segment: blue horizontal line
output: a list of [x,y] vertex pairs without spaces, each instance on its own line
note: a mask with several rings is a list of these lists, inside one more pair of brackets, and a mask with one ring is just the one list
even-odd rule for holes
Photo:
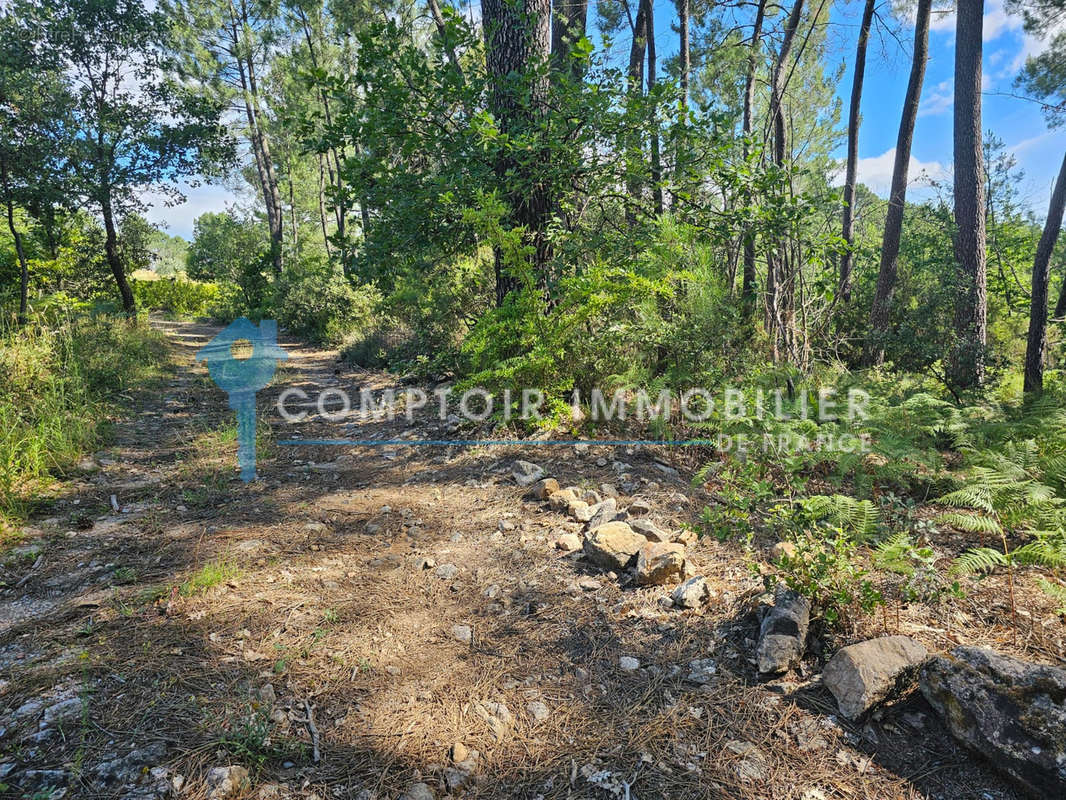
[[491,440],[394,440],[331,439],[290,439],[277,441],[277,445],[286,446],[320,445],[331,446],[521,446],[572,446],[581,444],[593,446],[685,446],[714,445],[714,440],[700,439],[672,441],[662,440],[573,440],[567,441]]

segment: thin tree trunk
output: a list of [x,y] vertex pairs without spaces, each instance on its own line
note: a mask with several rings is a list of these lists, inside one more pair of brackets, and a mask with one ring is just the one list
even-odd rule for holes
[[689,0],[678,0],[679,30],[679,76],[681,96],[680,103],[682,111],[687,111],[689,99],[689,86],[691,66],[690,49],[689,19],[690,13]]
[[987,338],[986,239],[981,88],[984,0],[959,0],[957,12],[955,61],[954,136],[954,194],[956,227],[955,256],[961,284],[956,304],[955,321],[956,347],[951,356],[949,376],[959,388],[969,388],[980,385],[984,378],[984,363]]
[[585,67],[581,62],[575,62],[572,57],[573,45],[586,35],[587,22],[588,0],[554,0],[552,18],[551,62],[553,74],[557,76],[568,75],[573,81],[580,81]]
[[279,185],[270,151],[269,138],[262,125],[258,99],[257,82],[254,70],[254,64],[249,53],[246,63],[253,112],[265,174],[267,179],[267,189],[270,195],[274,213],[270,225],[272,258],[275,275],[280,277],[283,267],[283,218],[281,197]]
[[1048,214],[1035,256],[1033,269],[1030,317],[1025,363],[1024,392],[1041,392],[1043,388],[1043,373],[1047,336],[1048,297],[1051,257],[1061,229],[1066,201],[1066,157],[1064,157],[1051,197]]
[[[754,96],[761,36],[765,13],[766,0],[759,0],[754,25],[749,55],[748,72],[746,78],[743,112],[744,156],[746,160],[750,155],[749,139],[752,133]],[[745,311],[745,316],[750,316],[755,307],[756,295],[756,257],[755,238],[753,232],[746,230],[743,236],[743,267],[742,306]],[[752,199],[749,192],[746,200],[750,204]]]
[[[788,275],[787,258],[782,242],[771,243],[771,251],[768,258],[767,305],[768,332],[771,338],[774,361],[780,359],[782,344],[787,349],[791,337],[786,319],[789,315],[790,280]],[[781,47],[775,63],[772,77],[770,111],[773,134],[773,149],[774,163],[779,167],[784,167],[787,153],[787,128],[782,107],[786,79],[786,69],[794,40],[802,15],[804,0],[795,0],[785,26]]]
[[456,52],[449,36],[443,15],[438,0],[427,0],[429,8],[446,53],[459,75],[461,79],[465,81],[465,76]]
[[893,174],[882,245],[879,274],[870,317],[871,332],[866,344],[864,363],[870,366],[882,364],[884,360],[884,337],[889,328],[892,299],[897,278],[900,241],[905,203],[911,147],[928,56],[928,37],[932,0],[919,0],[915,29],[912,64],[898,132]]
[[329,239],[327,217],[325,203],[325,175],[326,169],[325,165],[326,157],[323,153],[318,153],[319,170],[318,171],[318,201],[320,221],[321,228],[325,250],[328,258],[332,258],[331,247]]
[[298,228],[296,218],[296,208],[294,194],[294,184],[293,180],[291,158],[286,167],[290,212],[290,226],[293,230],[291,235],[294,255],[299,247],[299,239]]
[[134,296],[130,285],[125,274],[124,267],[119,256],[117,236],[110,199],[109,197],[102,204],[101,210],[105,229],[105,249],[106,259],[114,277],[122,300],[124,310],[127,316],[131,318],[135,316],[136,312]]
[[24,325],[27,319],[28,311],[28,289],[29,275],[27,258],[24,251],[21,233],[15,224],[14,211],[14,205],[9,184],[6,162],[4,158],[0,155],[0,188],[2,188],[5,199],[8,226],[13,238],[20,269],[20,286],[18,320],[18,325]]
[[842,237],[847,248],[841,258],[839,288],[838,295],[845,304],[850,300],[851,290],[851,279],[854,260],[853,249],[854,203],[858,161],[858,137],[860,122],[860,110],[865,71],[867,47],[876,0],[866,0],[858,39],[850,104],[847,137],[847,156],[846,177],[843,192],[843,207]]
[[[633,24],[630,56],[627,74],[628,93],[631,100],[635,100],[643,94],[645,55],[647,44],[647,23],[650,0],[639,0],[637,15]],[[627,140],[625,165],[627,194],[629,199],[625,214],[626,221],[631,226],[636,224],[637,220],[636,210],[640,204],[642,192],[640,179],[637,170],[637,164],[643,162],[644,156],[640,133],[629,130],[625,135]]]
[[[661,182],[662,174],[659,129],[657,114],[657,107],[653,99],[651,105],[651,173],[653,188],[653,196],[656,216],[661,216],[664,212],[664,202]],[[648,83],[648,91],[649,95],[653,94],[656,84],[656,56],[654,26],[654,8],[652,2],[648,0],[648,9],[646,25],[647,41]]]

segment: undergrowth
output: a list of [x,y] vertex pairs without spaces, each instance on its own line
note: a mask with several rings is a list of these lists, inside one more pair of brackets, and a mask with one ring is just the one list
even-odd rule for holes
[[101,444],[106,434],[106,422],[124,390],[151,377],[165,359],[163,337],[143,323],[79,313],[40,314],[19,328],[10,319],[0,323],[0,526],[6,531],[26,515],[33,497],[53,479],[75,468],[80,458]]

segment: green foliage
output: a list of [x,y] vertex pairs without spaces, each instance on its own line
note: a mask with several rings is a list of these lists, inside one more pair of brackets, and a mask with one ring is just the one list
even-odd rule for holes
[[53,476],[72,468],[79,458],[101,442],[101,426],[117,393],[147,378],[162,361],[164,349],[160,335],[143,326],[101,317],[60,314],[51,317],[37,316],[26,326],[17,330],[7,327],[0,335],[3,345],[0,349],[0,517],[18,516],[25,511],[25,504],[32,491]]
[[833,626],[846,623],[856,610],[870,614],[883,602],[882,596],[858,557],[856,545],[843,530],[837,528],[798,533],[793,540],[796,549],[794,556],[785,555],[775,566],[775,571],[767,576],[770,584],[781,582],[810,601],[814,612],[820,614],[828,625]]
[[807,497],[797,502],[797,516],[800,521],[812,524],[826,524],[840,529],[857,542],[863,542],[878,538],[881,532],[881,522],[879,510],[870,500],[858,500],[845,495]]
[[205,316],[218,307],[222,294],[218,286],[214,284],[188,280],[180,277],[162,278],[155,280],[130,280],[138,308],[149,310],[159,310],[182,316]]
[[272,303],[272,312],[285,331],[318,342],[337,345],[354,331],[371,328],[380,297],[373,287],[355,287],[327,263],[308,263],[300,265],[301,273],[290,268],[276,288],[276,295]]
[[240,570],[237,565],[224,559],[219,559],[206,564],[183,583],[180,588],[180,593],[184,596],[193,596],[233,578],[239,574]]

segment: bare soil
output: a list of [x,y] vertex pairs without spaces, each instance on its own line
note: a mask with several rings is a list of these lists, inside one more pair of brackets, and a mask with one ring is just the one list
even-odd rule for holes
[[[750,571],[742,544],[704,538],[688,549],[694,571],[707,577],[716,595],[702,612],[667,609],[661,602],[672,587],[637,588],[553,547],[571,521],[516,486],[510,468],[519,457],[538,464],[563,485],[618,486],[620,506],[644,498],[661,528],[693,523],[708,496],[688,483],[695,466],[664,448],[427,446],[343,447],[277,445],[285,437],[449,438],[440,425],[411,428],[404,422],[331,422],[314,414],[298,425],[283,423],[273,406],[281,388],[384,388],[397,379],[340,364],[335,353],[285,342],[290,358],[270,388],[260,393],[260,479],[245,486],[237,477],[233,411],[193,356],[218,329],[190,323],[160,322],[173,346],[173,363],[167,378],[133,397],[129,416],[116,422],[114,443],[87,469],[61,482],[32,518],[24,543],[5,555],[0,578],[0,795],[7,797],[209,797],[209,770],[242,764],[251,776],[240,797],[396,798],[418,780],[445,797],[454,755],[477,750],[474,773],[452,794],[472,798],[1014,798],[1016,793],[986,763],[959,748],[917,693],[855,725],[844,721],[817,676],[834,647],[884,631],[907,633],[938,652],[959,643],[986,644],[1036,660],[1062,663],[1064,626],[1029,574],[1018,575],[1019,633],[1014,635],[1001,578],[988,579],[964,599],[933,607],[917,604],[864,620],[843,634],[816,637],[803,670],[768,682],[757,677],[751,663],[762,582]],[[718,671],[706,685],[687,681],[691,660],[713,658]],[[638,659],[640,669],[623,671],[622,656]]]

